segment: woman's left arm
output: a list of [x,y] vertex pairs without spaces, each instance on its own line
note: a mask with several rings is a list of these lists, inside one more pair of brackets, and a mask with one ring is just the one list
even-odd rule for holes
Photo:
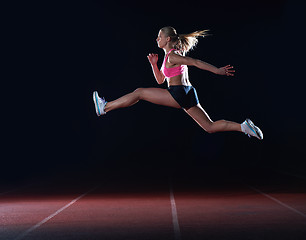
[[200,69],[212,72],[213,73],[220,75],[234,76],[234,74],[235,70],[233,70],[233,66],[228,65],[224,67],[218,68],[210,64],[205,62],[198,59],[194,59],[190,57],[181,56],[176,54],[170,54],[169,58],[169,62],[173,64],[179,65],[183,65],[194,66]]

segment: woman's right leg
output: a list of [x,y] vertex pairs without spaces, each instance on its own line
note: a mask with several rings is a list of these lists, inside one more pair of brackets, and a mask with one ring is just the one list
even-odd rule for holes
[[105,105],[104,111],[107,112],[120,108],[128,107],[133,105],[135,104],[140,100],[144,100],[155,104],[167,106],[177,108],[181,108],[179,104],[174,100],[170,93],[166,89],[154,88],[139,88],[135,90],[135,91],[125,95],[113,101],[107,102],[106,107]]
[[247,119],[241,124],[235,122],[224,120],[212,121],[200,104],[198,104],[198,105],[185,110],[203,129],[209,133],[221,132],[228,131],[235,131],[242,132],[249,135],[257,138],[261,140],[263,139],[263,134],[261,130],[256,126],[254,124],[250,119]]
[[241,132],[241,124],[235,122],[224,120],[212,121],[206,112],[201,106],[200,104],[199,104],[195,106],[185,110],[206,132],[211,133],[227,131],[236,131]]

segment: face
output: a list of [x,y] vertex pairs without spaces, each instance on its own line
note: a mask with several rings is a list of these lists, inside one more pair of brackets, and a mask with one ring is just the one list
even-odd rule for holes
[[167,45],[168,39],[162,31],[159,31],[158,36],[156,40],[159,48],[163,48]]

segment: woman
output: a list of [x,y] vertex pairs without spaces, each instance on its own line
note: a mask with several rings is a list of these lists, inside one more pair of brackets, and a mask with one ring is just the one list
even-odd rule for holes
[[111,102],[107,102],[99,97],[96,91],[93,94],[93,98],[97,115],[100,116],[110,111],[120,108],[131,106],[140,100],[144,100],[156,104],[177,108],[181,108],[195,120],[206,132],[211,133],[225,131],[236,131],[244,133],[262,140],[263,136],[262,131],[257,127],[253,123],[250,119],[246,119],[242,124],[224,120],[212,121],[200,104],[198,99],[196,90],[192,86],[189,80],[187,66],[194,66],[200,69],[209,71],[219,75],[233,76],[234,71],[232,66],[228,65],[224,67],[218,68],[212,65],[197,59],[186,57],[185,54],[193,48],[198,42],[197,37],[205,37],[208,30],[198,31],[188,34],[182,34],[178,35],[176,31],[173,27],[164,27],[159,32],[156,40],[159,48],[164,49],[165,56],[161,70],[157,68],[158,54],[149,54],[148,59],[151,65],[156,81],[161,85],[166,79],[168,83],[168,89],[152,88],[138,88],[133,92]]

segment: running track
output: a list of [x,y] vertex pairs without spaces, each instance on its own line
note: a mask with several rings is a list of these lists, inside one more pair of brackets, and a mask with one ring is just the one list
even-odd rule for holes
[[13,186],[1,186],[0,197],[0,240],[7,240],[47,240],[108,239],[158,240],[227,239],[287,239],[293,240],[306,239],[306,181],[303,177],[274,172],[266,171],[255,174],[246,173],[237,177],[237,174],[216,172],[205,173],[195,173],[192,177],[184,178],[183,172],[177,172],[170,177],[166,175],[141,174],[135,175],[131,178],[128,174],[117,176],[102,176],[89,179],[84,176],[76,176],[69,178],[56,178],[32,182],[28,184]]

